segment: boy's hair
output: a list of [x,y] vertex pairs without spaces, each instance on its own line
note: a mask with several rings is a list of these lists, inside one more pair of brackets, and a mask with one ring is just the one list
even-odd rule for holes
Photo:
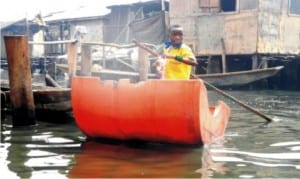
[[170,28],[170,33],[175,32],[179,32],[183,33],[183,27],[179,25],[172,25]]

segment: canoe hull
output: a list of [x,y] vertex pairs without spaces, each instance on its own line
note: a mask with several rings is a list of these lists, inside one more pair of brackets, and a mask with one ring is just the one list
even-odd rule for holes
[[252,83],[253,82],[268,78],[277,74],[283,67],[284,66],[277,66],[279,67],[274,67],[262,69],[258,69],[246,71],[229,72],[225,73],[207,74],[202,74],[196,75],[197,77],[206,81],[215,86],[222,87],[229,87],[240,86]]
[[224,103],[220,101],[216,107],[209,108],[208,104],[206,88],[201,80],[184,80],[180,81],[170,80],[151,80],[134,84],[130,83],[129,80],[121,80],[117,83],[114,81],[100,81],[100,79],[95,77],[74,77],[72,81],[72,87],[71,94],[73,110],[76,122],[80,129],[89,137],[104,137],[125,140],[137,139],[141,140],[172,143],[196,144],[201,142],[208,143],[215,138],[223,135],[227,124],[230,112],[229,107]]

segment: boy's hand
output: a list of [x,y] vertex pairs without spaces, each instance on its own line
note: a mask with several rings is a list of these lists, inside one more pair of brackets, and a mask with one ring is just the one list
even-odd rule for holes
[[158,61],[154,61],[156,62],[152,63],[152,66],[155,67],[160,66],[160,62]]
[[162,58],[167,59],[174,59],[175,57],[175,56],[167,54],[164,54],[163,53]]

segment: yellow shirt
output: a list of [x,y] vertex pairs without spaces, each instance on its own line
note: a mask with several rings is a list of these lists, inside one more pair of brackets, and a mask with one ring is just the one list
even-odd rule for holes
[[[192,71],[192,66],[176,60],[174,59],[166,59],[166,63],[164,71],[164,79],[190,79],[191,69]],[[182,44],[180,48],[169,47],[169,48],[164,50],[164,53],[167,54],[176,56],[177,55],[181,56],[184,58],[191,58],[195,60],[196,59],[190,47],[184,44]]]

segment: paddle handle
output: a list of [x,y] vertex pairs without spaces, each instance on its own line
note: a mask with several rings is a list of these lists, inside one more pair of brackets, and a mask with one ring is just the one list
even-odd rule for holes
[[134,43],[139,47],[150,53],[152,55],[158,57],[160,56],[159,53],[156,52],[151,49],[143,44],[134,39],[131,41]]
[[[203,80],[205,84],[213,89],[217,92],[226,97],[232,100],[240,105],[245,108],[251,111],[256,114],[265,119],[269,122],[273,121],[274,120],[270,117],[266,115],[254,108],[242,102],[236,98],[228,94],[221,90],[209,83]],[[135,40],[131,40],[139,47],[142,48],[151,54],[158,57],[161,56],[158,53],[149,48],[143,44],[134,39]],[[201,79],[194,75],[191,75],[192,77],[196,79]]]
[[230,95],[226,93],[209,83],[203,80],[206,85],[213,89],[217,92],[230,99],[247,109],[253,112],[261,117],[265,119],[269,122],[273,121],[274,120],[270,117],[266,115],[254,108],[242,102],[233,96]]

